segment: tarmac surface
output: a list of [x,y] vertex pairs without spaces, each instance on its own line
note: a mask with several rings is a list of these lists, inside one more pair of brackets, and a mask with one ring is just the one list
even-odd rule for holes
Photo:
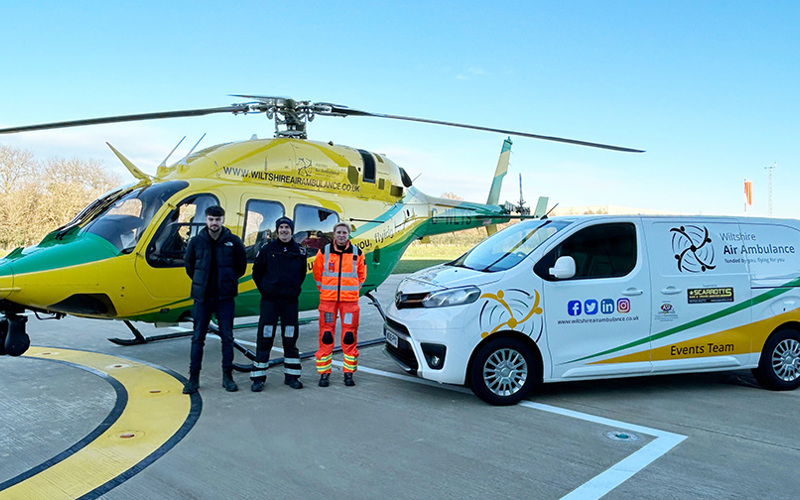
[[[39,322],[32,316],[27,324],[33,347],[23,357],[0,356],[0,498],[208,499],[325,498],[354,500],[372,498],[565,498],[652,499],[676,498],[797,499],[797,467],[800,457],[800,391],[774,392],[760,389],[748,371],[626,379],[546,385],[519,406],[492,408],[463,388],[440,385],[409,377],[382,353],[382,346],[361,347],[355,388],[342,384],[341,364],[335,364],[330,388],[318,388],[313,359],[302,361],[304,390],[292,390],[283,384],[282,366],[271,367],[265,392],[251,393],[246,373],[234,373],[240,392],[228,393],[221,386],[219,340],[211,334],[207,340],[199,395],[191,398],[180,393],[188,368],[190,338],[184,337],[125,347],[108,342],[107,337],[131,337],[124,323],[73,318]],[[376,309],[363,298],[359,341],[382,337],[382,320]],[[300,327],[300,352],[316,350],[317,326],[315,322]],[[376,294],[387,305],[401,276],[392,276]],[[255,328],[238,329],[235,336],[255,351]],[[146,336],[167,333],[162,329],[136,324]],[[278,341],[272,358],[283,356]],[[248,362],[237,352],[237,363]]]

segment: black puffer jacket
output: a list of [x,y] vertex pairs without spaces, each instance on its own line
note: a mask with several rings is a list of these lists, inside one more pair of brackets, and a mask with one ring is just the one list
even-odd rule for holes
[[238,278],[245,274],[247,263],[245,249],[240,239],[227,228],[223,226],[221,235],[216,242],[212,241],[207,228],[203,228],[198,234],[189,241],[185,256],[185,264],[186,272],[192,280],[191,293],[191,298],[196,301],[202,301],[206,298],[211,262],[211,251],[216,250],[216,265],[218,270],[217,297],[220,300],[230,299],[236,297],[238,293]]
[[266,243],[259,251],[254,262],[252,275],[255,283],[262,295],[262,299],[297,299],[301,291],[301,287],[307,272],[307,250],[292,239],[288,243],[284,243],[277,239],[273,239]]

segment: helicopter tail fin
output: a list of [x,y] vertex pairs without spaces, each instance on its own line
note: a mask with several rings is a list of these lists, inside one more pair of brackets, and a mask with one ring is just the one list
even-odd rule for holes
[[532,213],[533,217],[539,218],[547,213],[547,205],[550,197],[540,196],[539,198],[533,214]]
[[144,173],[120,152],[109,143],[107,141],[106,143],[109,147],[120,160],[123,164],[135,178],[142,180],[153,180],[150,176]]
[[487,200],[487,205],[497,205],[499,201],[501,187],[503,179],[507,172],[512,144],[511,138],[506,138],[503,143],[489,194]]
[[[487,200],[487,205],[497,205],[499,201],[501,187],[503,179],[507,172],[512,144],[511,138],[506,138],[503,143],[489,194]],[[490,236],[497,231],[496,225],[486,226],[487,234]]]

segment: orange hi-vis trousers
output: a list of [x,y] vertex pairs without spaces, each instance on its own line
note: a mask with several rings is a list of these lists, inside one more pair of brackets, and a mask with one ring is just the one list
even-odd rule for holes
[[337,315],[341,318],[341,342],[343,354],[343,372],[350,373],[357,371],[358,350],[357,345],[357,334],[360,310],[358,302],[326,301],[321,301],[319,307],[319,349],[315,352],[317,371],[321,374],[330,373],[332,364],[332,354],[334,343],[335,326]]

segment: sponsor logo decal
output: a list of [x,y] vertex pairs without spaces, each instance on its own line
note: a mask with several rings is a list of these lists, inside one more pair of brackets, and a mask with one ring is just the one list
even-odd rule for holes
[[728,302],[734,302],[734,292],[733,287],[721,287],[717,288],[707,288],[687,289],[687,300],[689,304],[711,303]]

